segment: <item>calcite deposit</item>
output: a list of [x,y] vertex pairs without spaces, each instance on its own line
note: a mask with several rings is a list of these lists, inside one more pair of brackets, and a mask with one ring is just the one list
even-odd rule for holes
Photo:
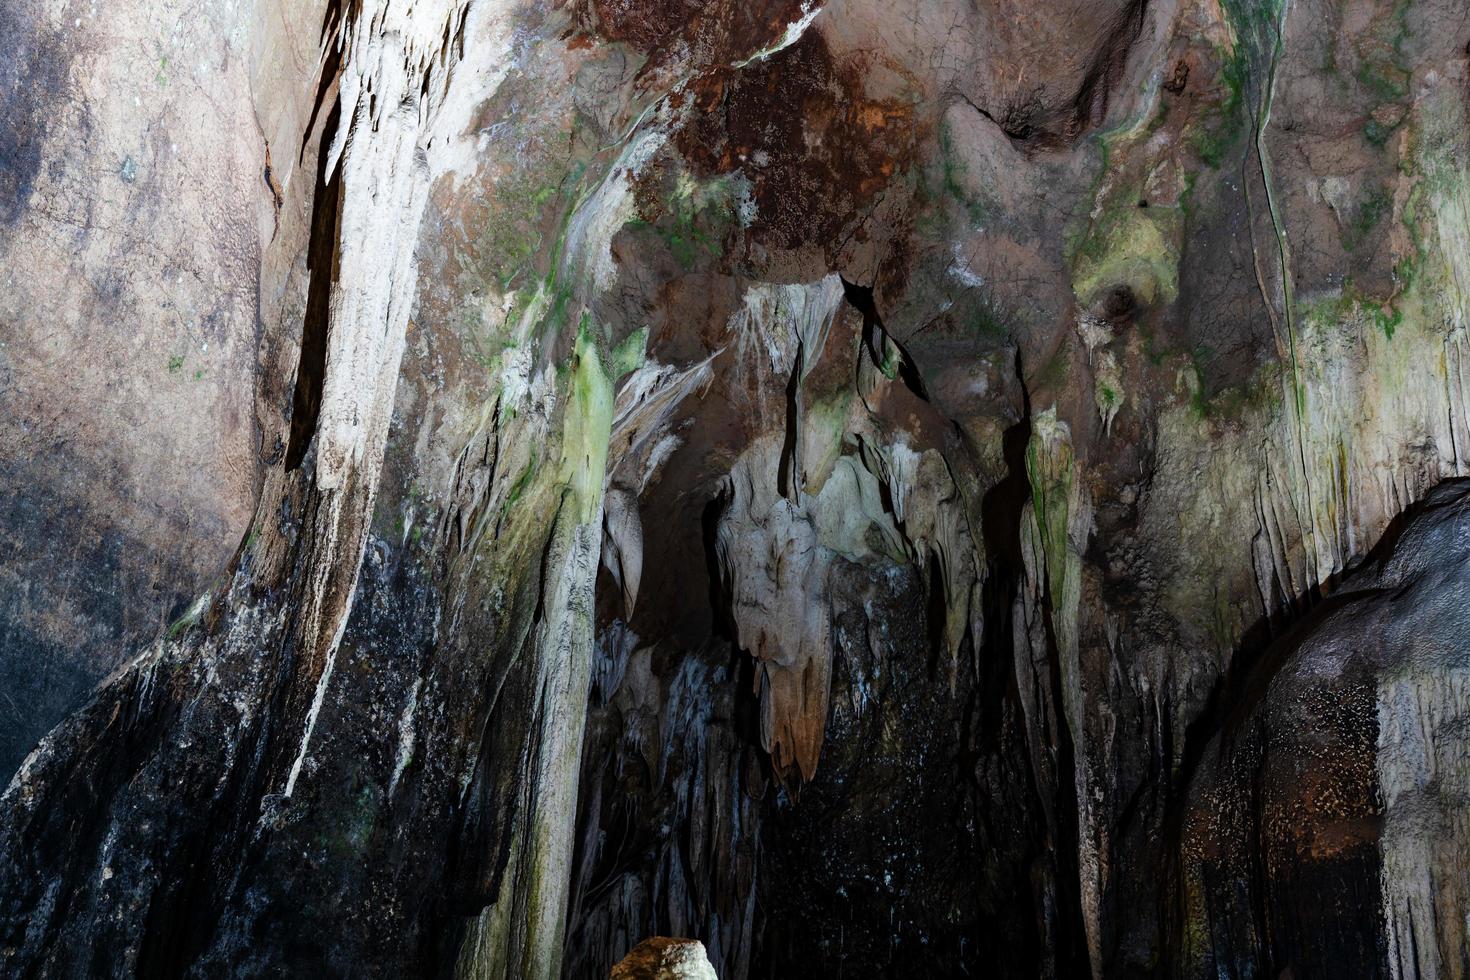
[[220,4],[12,0],[0,5],[0,683],[0,974],[19,977],[328,976],[544,980],[617,976],[1470,977],[1470,13],[1460,0],[239,0]]

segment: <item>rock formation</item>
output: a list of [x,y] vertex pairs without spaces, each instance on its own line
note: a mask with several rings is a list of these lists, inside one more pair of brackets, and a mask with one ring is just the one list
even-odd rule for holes
[[697,939],[717,976],[1470,976],[1470,687],[1465,594],[1470,583],[1470,13],[1453,0],[915,0],[249,0],[206,8],[11,0],[0,18],[0,747],[0,972],[16,976],[606,977],[649,936]]
[[679,940],[657,937],[640,942],[614,969],[611,975],[612,980],[715,980],[715,974],[706,957],[701,943],[693,940]]

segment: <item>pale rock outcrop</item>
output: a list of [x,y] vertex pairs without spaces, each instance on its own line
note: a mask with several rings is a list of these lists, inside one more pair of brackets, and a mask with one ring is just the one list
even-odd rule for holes
[[795,766],[804,779],[815,775],[825,726],[831,659],[826,581],[832,554],[818,543],[818,528],[810,512],[778,493],[779,444],[768,441],[763,449],[743,459],[731,473],[726,508],[718,530],[718,554],[729,595],[737,643],[757,659],[757,691],[761,706],[761,740],[778,772]]
[[756,659],[762,742],[779,773],[794,765],[806,781],[815,776],[825,724],[833,652],[828,580],[836,557],[855,562],[872,557],[913,564],[927,573],[931,557],[938,572],[930,586],[945,596],[943,634],[953,679],[960,647],[973,628],[978,631],[980,576],[977,552],[957,491],[942,458],[932,450],[920,455],[901,442],[885,447],[865,443],[860,454],[843,456],[820,490],[794,503],[780,493],[780,444],[771,437],[757,443],[738,460],[727,481],[717,531],[717,553],[738,645]]
[[703,945],[698,940],[671,939],[657,937],[642,941],[621,961],[612,969],[611,980],[716,980],[716,975],[705,954]]

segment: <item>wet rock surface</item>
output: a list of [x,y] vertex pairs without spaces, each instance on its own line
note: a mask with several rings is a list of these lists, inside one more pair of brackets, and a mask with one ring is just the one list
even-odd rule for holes
[[1221,964],[1304,975],[1424,975],[1452,973],[1465,941],[1461,930],[1466,897],[1460,885],[1466,796],[1461,747],[1453,742],[1465,710],[1454,699],[1467,665],[1463,607],[1470,570],[1470,485],[1460,479],[1439,486],[1391,528],[1389,534],[1314,612],[1271,646],[1255,652],[1239,684],[1240,696],[1203,748],[1183,798],[1179,848],[1181,923],[1199,922],[1209,940],[1185,934],[1180,968],[1210,972]]
[[20,0],[0,13],[0,173],[0,762],[17,771],[0,801],[0,962],[8,975],[609,977],[632,952],[653,964],[689,936],[718,976],[1466,976],[1466,508],[1470,251],[1470,20],[1449,0],[975,3],[448,0],[238,4],[203,14],[128,0],[101,14]]

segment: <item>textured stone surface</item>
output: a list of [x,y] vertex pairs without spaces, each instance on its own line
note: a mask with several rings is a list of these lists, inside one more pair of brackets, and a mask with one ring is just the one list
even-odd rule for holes
[[716,980],[716,976],[705,955],[703,945],[696,940],[671,939],[656,937],[640,942],[612,971],[611,980]]
[[310,37],[302,51],[295,11],[281,16],[273,40],[288,61],[260,93],[284,104],[256,115],[252,91],[253,9],[131,3],[100,10],[19,0],[0,13],[7,51],[0,64],[0,335],[0,480],[0,584],[0,767],[12,772],[36,741],[80,702],[87,690],[171,621],[223,570],[248,523],[264,457],[253,389],[260,340],[258,298],[262,245],[274,222],[272,205],[261,196],[271,124],[309,97],[310,73],[288,63],[292,57],[315,58]]
[[1460,732],[1467,708],[1462,693],[1467,669],[1465,596],[1470,579],[1470,488],[1460,479],[1437,487],[1306,620],[1266,649],[1247,651],[1248,673],[1239,680],[1240,696],[1231,712],[1212,719],[1215,732],[1192,768],[1182,815],[1180,846],[1181,900],[1187,911],[1179,964],[1184,973],[1206,973],[1221,968],[1291,969],[1295,975],[1454,976],[1464,952],[1466,806],[1470,799]]

